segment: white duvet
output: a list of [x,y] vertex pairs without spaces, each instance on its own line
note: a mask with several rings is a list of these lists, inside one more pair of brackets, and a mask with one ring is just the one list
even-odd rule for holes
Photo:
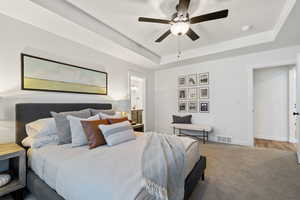
[[[34,172],[60,195],[67,200],[93,200],[97,199],[114,200],[134,200],[136,196],[142,188],[141,180],[142,176],[141,165],[142,154],[147,141],[144,136],[140,136],[135,140],[123,143],[112,147],[104,146],[89,150],[87,146],[72,148],[71,144],[65,145],[48,145],[39,149],[32,149],[28,152],[29,158],[29,165]],[[189,173],[199,158],[199,143],[191,138],[179,138],[183,141],[187,154],[188,166],[186,170],[186,175]]]

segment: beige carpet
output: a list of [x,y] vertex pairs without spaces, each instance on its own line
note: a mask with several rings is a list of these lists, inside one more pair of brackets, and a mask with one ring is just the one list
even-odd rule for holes
[[270,149],[245,147],[217,144],[206,144],[201,146],[201,151],[207,158],[208,164],[206,172],[206,180],[203,182],[200,181],[190,200],[300,200],[300,165],[297,165],[296,153]]

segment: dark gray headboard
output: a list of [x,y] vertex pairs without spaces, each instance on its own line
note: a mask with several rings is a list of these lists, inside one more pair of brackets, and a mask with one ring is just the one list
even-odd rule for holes
[[51,111],[59,112],[74,111],[89,108],[108,110],[113,108],[111,104],[89,104],[83,103],[73,104],[57,103],[59,104],[45,103],[27,103],[25,104],[16,104],[16,143],[21,145],[21,141],[27,136],[25,129],[25,125],[30,122],[43,118],[46,118],[51,117],[50,112]]

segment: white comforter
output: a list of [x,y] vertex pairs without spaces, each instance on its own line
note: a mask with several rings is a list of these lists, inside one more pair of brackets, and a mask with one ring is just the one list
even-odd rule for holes
[[[60,146],[54,145],[49,145],[39,149],[30,150],[29,163],[33,171],[60,195],[67,200],[93,200],[97,199],[114,200],[133,200],[142,188],[142,180],[141,161],[144,148],[146,144],[146,140],[144,136],[140,136],[135,140],[131,141],[112,147],[104,146],[89,150],[87,146],[73,148],[69,145],[64,145]],[[199,152],[198,155],[188,158],[189,164],[186,174],[187,175],[199,157]],[[187,151],[191,148],[195,141],[189,138],[182,138]]]

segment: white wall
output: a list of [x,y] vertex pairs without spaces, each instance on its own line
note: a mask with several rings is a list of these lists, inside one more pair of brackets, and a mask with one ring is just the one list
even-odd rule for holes
[[255,138],[282,141],[289,141],[289,71],[290,67],[284,66],[280,67],[266,68],[254,70],[254,113]]
[[[147,108],[149,107],[147,114],[148,123],[147,124],[148,129],[152,129],[154,125],[153,103],[154,89],[150,85],[154,85],[154,73],[108,55],[101,53],[89,48],[29,25],[0,14],[1,33],[0,42],[0,96],[4,97],[4,111],[0,120],[7,120],[10,122],[1,122],[0,137],[0,142],[14,141],[14,104],[22,102],[110,102],[114,99],[120,99],[128,96],[128,75],[129,71],[142,74],[147,78],[148,86],[147,95],[148,99],[147,104]],[[21,52],[27,53],[73,64],[108,72],[108,90],[109,96],[85,95],[56,93],[38,92],[20,91],[21,82],[20,77],[21,77],[20,70],[21,69],[20,56]]]
[[155,73],[155,99],[156,105],[155,110],[156,130],[161,132],[172,133],[170,126],[172,114],[177,114],[177,76],[182,75],[204,72],[210,72],[210,114],[193,114],[193,123],[210,124],[214,127],[214,132],[210,137],[213,141],[216,135],[228,136],[232,137],[232,142],[236,144],[247,145],[253,145],[253,69],[258,68],[294,64],[296,63],[296,55],[300,50],[300,46],[295,47],[287,48],[235,57],[183,66],[171,69],[160,70]]

